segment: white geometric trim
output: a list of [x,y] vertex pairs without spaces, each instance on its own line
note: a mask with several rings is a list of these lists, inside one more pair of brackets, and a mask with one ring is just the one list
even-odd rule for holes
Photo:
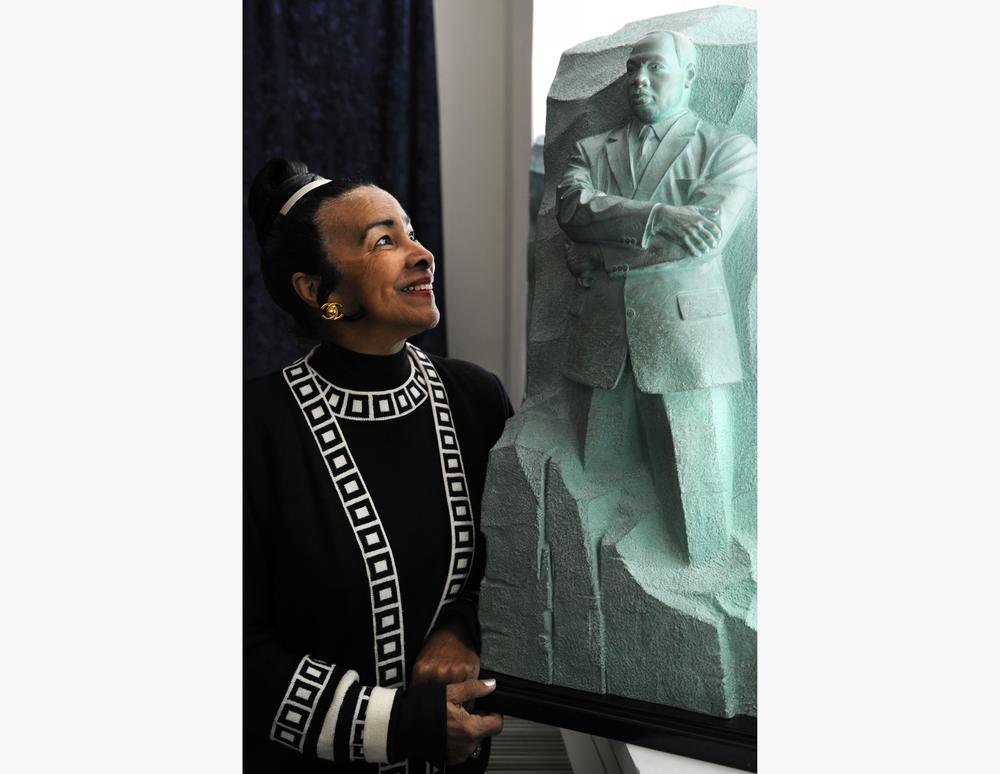
[[[475,549],[475,529],[461,452],[446,391],[430,359],[416,347],[406,344],[411,363],[411,375],[404,384],[390,391],[377,392],[349,391],[332,384],[313,369],[307,360],[316,349],[284,370],[285,378],[297,400],[330,471],[332,481],[352,525],[357,543],[366,559],[372,607],[377,685],[393,688],[405,688],[405,656],[403,652],[402,603],[392,552],[373,501],[350,453],[337,419],[376,421],[405,415],[419,407],[430,394],[432,410],[451,527],[451,564],[442,595],[427,632],[432,630],[443,606],[460,595],[470,572]],[[363,732],[371,694],[376,688],[364,689],[359,696],[352,722],[349,757],[363,756],[364,743],[356,734]],[[408,761],[393,763],[379,763],[379,774],[409,774]],[[377,416],[376,411],[381,408],[372,396],[382,398],[393,394],[395,411],[385,416]],[[392,576],[376,583],[372,576],[385,558]],[[366,547],[373,539],[377,547],[384,541],[386,554],[373,562],[369,561],[378,551],[366,552]],[[389,601],[385,606],[375,607],[386,593]],[[353,411],[355,399],[361,400],[360,411]],[[398,648],[389,649],[397,637],[399,658],[394,658]]]
[[451,527],[451,555],[448,574],[440,600],[425,637],[430,634],[444,605],[456,599],[460,594],[470,573],[475,549],[475,530],[462,456],[446,390],[435,368],[427,355],[412,345],[407,345],[414,356],[428,388],[437,439],[443,480]]
[[315,708],[336,666],[310,657],[307,653],[298,664],[273,721],[270,734],[270,738],[301,753],[311,724],[313,720]]
[[402,598],[393,553],[374,502],[351,453],[336,417],[323,392],[318,389],[315,373],[303,359],[284,369],[286,381],[297,401],[326,464],[335,490],[340,500],[364,560],[369,583],[376,678],[378,686],[405,687],[405,646],[403,628]]
[[336,725],[344,698],[351,685],[358,682],[360,678],[358,672],[350,669],[341,679],[336,688],[331,705],[324,719],[317,742],[317,756],[322,759],[334,761],[334,738]]
[[315,370],[311,365],[310,358],[317,351],[318,345],[305,356],[304,362],[320,387],[331,411],[337,417],[354,421],[384,421],[407,415],[420,406],[427,399],[427,389],[423,381],[423,377],[416,368],[414,356],[408,350],[410,370],[406,380],[397,387],[381,391],[366,391],[343,388],[329,381]]
[[397,690],[374,687],[369,700],[363,735],[363,747],[365,761],[376,763],[388,763],[387,741],[390,718]]
[[349,760],[354,761],[364,760],[364,746],[363,742],[366,719],[372,687],[363,687],[359,695],[352,720],[349,745]]

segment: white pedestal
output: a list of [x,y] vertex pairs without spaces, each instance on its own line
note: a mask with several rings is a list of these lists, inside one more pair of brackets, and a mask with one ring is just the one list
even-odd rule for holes
[[561,733],[574,774],[733,774],[736,769],[621,742],[562,729]]

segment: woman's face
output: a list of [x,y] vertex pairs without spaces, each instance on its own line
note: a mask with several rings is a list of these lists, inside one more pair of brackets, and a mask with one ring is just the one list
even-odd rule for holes
[[401,345],[404,339],[435,326],[440,318],[431,286],[434,269],[434,257],[416,238],[408,216],[393,196],[375,186],[363,186],[322,204],[315,216],[326,250],[343,278],[328,298],[343,303],[348,316],[362,307],[368,314],[356,322],[331,324],[335,326],[350,326],[352,339],[356,333],[372,343],[394,340]]

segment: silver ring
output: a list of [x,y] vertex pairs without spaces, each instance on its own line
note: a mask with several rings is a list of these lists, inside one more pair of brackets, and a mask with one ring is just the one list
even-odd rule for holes
[[482,751],[481,744],[477,743],[475,750],[468,756],[472,759],[478,758]]

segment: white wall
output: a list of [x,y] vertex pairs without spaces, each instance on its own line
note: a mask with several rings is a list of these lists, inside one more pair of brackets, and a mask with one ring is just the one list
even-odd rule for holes
[[501,376],[516,407],[523,393],[528,174],[530,151],[530,70],[531,0],[434,0],[439,98],[447,325],[450,355],[478,363]]

